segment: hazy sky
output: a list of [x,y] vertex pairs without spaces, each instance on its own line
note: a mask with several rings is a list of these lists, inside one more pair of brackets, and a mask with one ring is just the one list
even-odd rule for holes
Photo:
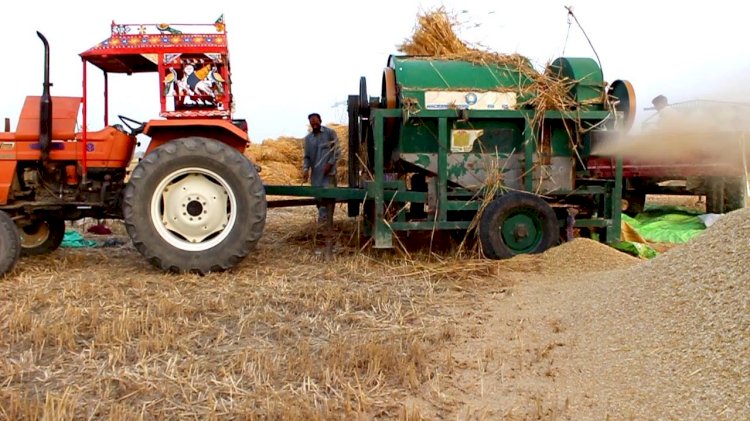
[[[567,0],[481,1],[384,0],[373,2],[323,0],[304,2],[278,0],[267,2],[148,1],[132,0],[125,2],[28,0],[4,3],[0,26],[6,68],[0,103],[0,117],[10,117],[14,128],[25,96],[41,94],[43,49],[34,31],[44,32],[51,45],[51,75],[53,95],[81,95],[81,62],[78,54],[110,36],[110,23],[211,23],[223,12],[227,26],[237,118],[247,118],[253,142],[282,135],[301,136],[307,131],[306,115],[314,111],[322,114],[324,122],[346,122],[346,95],[357,93],[359,76],[367,76],[370,95],[379,95],[381,74],[390,53],[397,53],[397,45],[412,34],[418,12],[442,5],[464,22],[458,36],[471,43],[479,43],[497,52],[525,54],[539,67],[561,55],[593,57],[593,52],[574,23],[566,44],[568,22],[564,5],[571,5],[601,58],[605,80],[627,79],[633,83],[638,101],[638,121],[651,114],[643,110],[657,94],[664,94],[673,102],[702,98],[750,102],[750,26],[746,22],[749,7],[742,1],[715,0],[711,2]],[[110,116],[121,114],[140,120],[159,117],[158,78],[156,74],[130,76],[116,75],[110,77]],[[93,98],[88,125],[91,130],[102,128],[101,79],[98,75],[88,85]],[[90,74],[101,74],[90,66]]]

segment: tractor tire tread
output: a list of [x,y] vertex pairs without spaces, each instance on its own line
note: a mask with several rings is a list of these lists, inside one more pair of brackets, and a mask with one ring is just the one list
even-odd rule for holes
[[20,257],[21,253],[21,245],[20,234],[16,225],[7,213],[0,211],[0,276],[3,276],[12,270]]
[[[200,137],[188,137],[171,141],[155,149],[143,158],[133,172],[124,192],[123,214],[127,231],[136,249],[153,265],[165,271],[184,273],[188,272],[202,274],[227,270],[237,265],[255,248],[263,233],[267,207],[264,188],[253,163],[247,158],[234,149],[216,140]],[[239,215],[248,215],[249,221],[236,220],[233,230],[246,230],[243,238],[231,239],[232,233],[220,244],[189,259],[183,257],[192,253],[177,249],[161,239],[151,226],[148,201],[153,192],[154,184],[158,184],[160,172],[166,174],[171,170],[170,163],[192,159],[196,157],[212,161],[212,170],[227,170],[231,174],[237,176],[238,185],[231,186],[240,203],[242,194],[247,196],[246,204],[247,208],[238,212]]]

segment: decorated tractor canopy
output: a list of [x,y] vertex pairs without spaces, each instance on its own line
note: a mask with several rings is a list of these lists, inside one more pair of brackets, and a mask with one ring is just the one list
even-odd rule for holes
[[162,81],[160,93],[161,108],[160,115],[168,119],[181,118],[212,118],[231,117],[232,100],[229,79],[230,72],[227,39],[222,16],[213,24],[112,24],[110,37],[81,54],[82,58],[107,73],[132,73],[158,72]]

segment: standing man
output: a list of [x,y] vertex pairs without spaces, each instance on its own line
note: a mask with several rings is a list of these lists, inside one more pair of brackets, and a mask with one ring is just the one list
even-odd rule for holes
[[[303,179],[306,183],[309,179],[312,187],[336,187],[336,166],[339,156],[339,142],[335,131],[327,127],[321,125],[321,116],[317,113],[312,113],[307,117],[312,130],[304,139]],[[335,201],[331,199],[319,199],[317,204],[318,212],[318,223],[325,223],[332,224]]]

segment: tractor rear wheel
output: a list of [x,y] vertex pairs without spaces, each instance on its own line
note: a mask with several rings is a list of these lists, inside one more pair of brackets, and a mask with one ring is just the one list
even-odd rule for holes
[[61,244],[64,238],[65,228],[65,221],[60,218],[48,216],[44,218],[34,220],[26,224],[19,224],[18,228],[20,235],[22,256],[35,256],[50,253],[58,248]]
[[3,275],[12,270],[19,258],[21,250],[21,242],[18,228],[7,213],[0,211],[0,275]]
[[263,232],[266,215],[265,191],[254,165],[238,151],[216,140],[198,137],[189,137],[171,141],[155,149],[143,158],[133,172],[124,193],[123,213],[127,230],[135,246],[148,261],[160,269],[175,272],[205,273],[229,269],[239,263],[255,247]]
[[558,221],[554,211],[543,199],[527,193],[517,192],[510,192],[493,200],[483,211],[480,219],[479,234],[483,252],[485,256],[494,259],[500,259],[509,258],[517,254],[540,253],[557,244],[560,232]]

